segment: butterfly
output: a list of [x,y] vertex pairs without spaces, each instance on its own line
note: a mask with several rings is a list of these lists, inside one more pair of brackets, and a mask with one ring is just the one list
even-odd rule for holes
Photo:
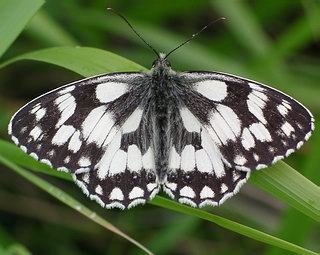
[[314,127],[314,120],[311,113],[297,101],[281,92],[251,80],[220,72],[177,72],[172,69],[165,54],[160,54],[149,72],[128,72],[104,74],[74,82],[51,91],[35,99],[23,107],[12,117],[8,129],[12,139],[22,150],[34,158],[55,168],[72,174],[75,182],[88,196],[106,208],[129,208],[152,199],[161,189],[178,202],[195,207],[220,205],[227,199],[233,196],[248,179],[252,170],[264,168],[288,156],[297,149],[309,138]]
[[[102,207],[128,209],[152,199],[161,190],[179,202],[193,207],[216,206],[233,196],[248,179],[252,171],[265,168],[288,156],[302,145],[310,136],[314,128],[314,118],[308,109],[292,98],[277,90],[257,82],[233,75],[218,72],[198,71],[176,72],[171,68],[168,56],[188,40],[167,54],[159,53],[149,72],[127,72],[103,74],[71,83],[51,91],[31,101],[14,114],[8,126],[8,131],[15,144],[35,159],[61,171],[72,174],[74,181],[89,198],[99,203]],[[124,17],[120,15],[148,46],[155,50],[141,38]]]

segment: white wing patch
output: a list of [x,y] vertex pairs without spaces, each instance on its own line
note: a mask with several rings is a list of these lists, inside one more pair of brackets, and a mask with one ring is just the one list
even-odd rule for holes
[[221,81],[215,80],[206,80],[198,82],[195,85],[195,90],[199,93],[211,100],[217,102],[219,102],[226,98],[227,94],[227,87],[226,83]]
[[115,100],[126,93],[127,91],[128,93],[128,86],[126,83],[112,82],[106,82],[108,83],[104,83],[97,85],[96,90],[96,96],[98,100],[102,103],[107,103],[111,102]]

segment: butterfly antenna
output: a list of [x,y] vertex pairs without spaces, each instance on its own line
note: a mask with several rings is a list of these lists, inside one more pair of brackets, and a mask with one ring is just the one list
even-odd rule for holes
[[165,58],[168,58],[168,56],[178,49],[184,45],[188,43],[194,38],[199,35],[202,31],[206,30],[208,27],[217,22],[223,20],[227,19],[223,17],[221,17],[217,19],[212,21],[201,29],[201,30],[194,34],[187,40],[176,47],[167,54]]
[[132,30],[146,45],[156,54],[159,59],[160,57],[160,56],[158,52],[147,42],[146,42],[134,28],[127,19],[128,18],[126,18],[121,14],[117,12],[113,9],[111,8],[107,8],[107,10],[112,12],[116,15],[123,19]]

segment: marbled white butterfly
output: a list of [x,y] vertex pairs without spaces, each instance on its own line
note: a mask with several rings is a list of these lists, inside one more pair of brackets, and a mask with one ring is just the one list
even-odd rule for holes
[[152,199],[162,188],[171,198],[194,207],[209,205],[216,206],[233,196],[247,180],[252,170],[264,168],[288,156],[297,149],[309,138],[314,127],[314,120],[311,113],[297,101],[279,91],[256,82],[229,74],[214,72],[177,72],[172,70],[165,54],[160,54],[149,72],[130,72],[105,74],[85,79],[63,86],[38,97],[20,109],[12,118],[9,125],[9,133],[16,144],[25,152],[34,158],[55,168],[72,174],[75,181],[89,197],[105,208],[117,207],[123,209],[129,208]]

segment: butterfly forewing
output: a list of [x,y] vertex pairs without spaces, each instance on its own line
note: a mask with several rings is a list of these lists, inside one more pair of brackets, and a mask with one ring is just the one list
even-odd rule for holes
[[[202,127],[206,129],[210,137],[217,148],[220,156],[224,163],[231,167],[246,171],[263,168],[289,155],[303,144],[309,137],[314,127],[313,118],[309,111],[294,99],[276,90],[261,84],[241,78],[221,73],[199,72],[188,72],[180,74],[179,82],[187,84],[190,89],[184,91],[181,95],[182,100],[187,108],[201,123]],[[183,121],[185,125],[190,125],[190,118],[184,117]]]

